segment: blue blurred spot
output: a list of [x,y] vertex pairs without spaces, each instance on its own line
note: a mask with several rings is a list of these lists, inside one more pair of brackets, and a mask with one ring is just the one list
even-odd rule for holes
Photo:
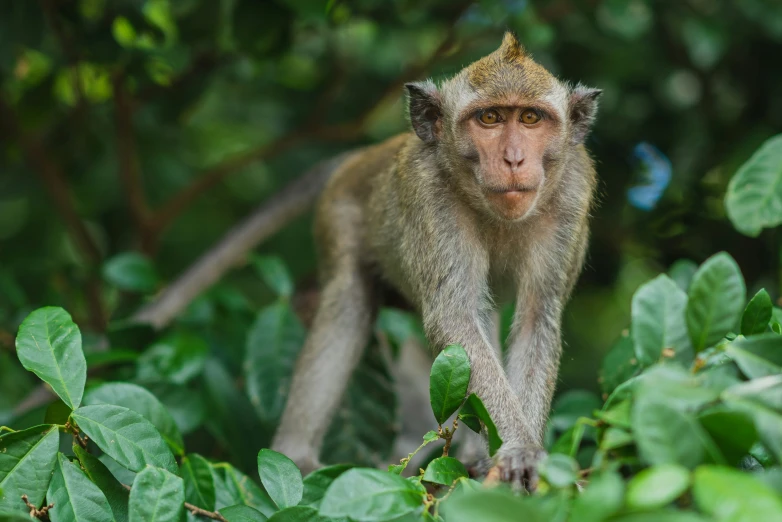
[[630,188],[627,193],[630,204],[639,209],[649,211],[655,207],[670,182],[672,173],[672,166],[670,160],[659,150],[649,143],[641,142],[634,147],[633,153],[636,160],[639,182],[636,186]]

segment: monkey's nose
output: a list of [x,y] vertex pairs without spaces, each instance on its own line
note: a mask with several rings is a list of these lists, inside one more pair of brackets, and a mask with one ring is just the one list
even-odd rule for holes
[[517,148],[507,148],[505,152],[503,157],[505,162],[510,168],[513,171],[517,170],[522,164],[524,159],[523,154],[521,150]]

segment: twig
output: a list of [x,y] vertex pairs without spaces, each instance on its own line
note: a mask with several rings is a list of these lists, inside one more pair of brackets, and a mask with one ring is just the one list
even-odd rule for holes
[[30,503],[27,495],[23,494],[21,498],[29,510],[29,515],[34,518],[38,518],[42,520],[49,520],[48,511],[54,507],[53,503],[46,505],[39,509],[34,505]]
[[[211,519],[216,520],[223,522],[229,522],[217,511],[209,511],[184,501],[184,507],[194,515],[199,515],[204,516]],[[122,483],[120,484],[128,491],[132,490],[132,486]]]
[[149,210],[144,193],[134,135],[132,117],[132,102],[125,84],[126,79],[124,74],[118,73],[113,76],[113,83],[118,159],[120,176],[128,202],[130,213],[140,238],[142,252],[149,253],[154,249],[155,238],[149,228]]

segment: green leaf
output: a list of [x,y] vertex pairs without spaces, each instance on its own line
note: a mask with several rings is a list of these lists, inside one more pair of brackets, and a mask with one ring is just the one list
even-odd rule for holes
[[114,477],[106,467],[94,456],[89,453],[79,445],[74,445],[73,450],[80,462],[82,468],[89,479],[97,485],[106,497],[116,522],[128,522],[128,507],[129,491],[124,488]]
[[136,252],[126,252],[117,255],[106,261],[102,270],[103,276],[106,281],[121,290],[144,293],[150,293],[154,292],[159,282],[159,278],[152,263],[148,257]]
[[289,297],[293,294],[294,286],[293,280],[282,259],[276,256],[253,256],[251,259],[254,266],[268,287],[281,297]]
[[243,504],[252,507],[268,517],[277,511],[277,507],[266,492],[262,489],[249,477],[227,463],[221,463],[212,466],[218,477],[215,481],[216,491],[216,505],[218,510],[227,505]]
[[740,399],[745,399],[765,406],[772,409],[782,412],[782,374],[757,378],[747,382],[743,382],[732,386],[725,390],[722,394],[723,400]]
[[139,414],[121,406],[107,405],[83,406],[72,413],[72,418],[97,446],[121,465],[133,471],[138,472],[148,465],[163,468],[174,473],[178,468],[170,450],[154,426]]
[[775,411],[757,403],[748,400],[728,399],[725,405],[733,410],[747,414],[754,420],[755,427],[761,440],[772,454],[778,463],[782,463],[782,439],[779,435],[782,431],[782,413]]
[[209,462],[197,454],[190,454],[182,459],[180,469],[180,475],[183,479],[185,488],[185,501],[209,511],[215,510],[215,487]]
[[460,416],[469,417],[476,417],[485,427],[488,435],[489,449],[490,456],[493,456],[502,444],[502,442],[495,424],[494,423],[480,398],[472,392],[463,405],[460,411]]
[[741,335],[748,336],[758,334],[765,332],[773,314],[773,307],[771,299],[768,293],[765,289],[761,289],[752,298],[745,309],[741,319]]
[[445,456],[437,458],[431,461],[426,468],[423,478],[424,481],[450,486],[459,478],[469,478],[469,475],[464,465],[458,460],[454,458]]
[[680,259],[672,264],[668,271],[668,275],[677,285],[681,289],[686,292],[687,292],[691,283],[692,279],[697,271],[698,265],[690,259]]
[[151,422],[160,433],[174,452],[179,455],[184,455],[184,443],[180,432],[172,416],[159,400],[149,391],[135,384],[116,382],[102,384],[95,388],[90,389],[84,396],[84,405],[109,404],[125,407],[138,413]]
[[348,470],[351,469],[351,465],[334,465],[317,470],[304,477],[303,482],[303,494],[302,499],[299,505],[309,506],[318,508],[327,489],[335,479]]
[[668,348],[673,350],[675,359],[689,366],[694,356],[692,346],[689,339],[684,314],[687,304],[687,296],[668,276],[661,274],[638,289],[632,298],[632,336],[638,361],[644,366],[648,366],[660,360],[664,349]]
[[758,435],[752,416],[742,411],[734,411],[730,409],[730,404],[709,410],[698,417],[699,422],[715,443],[724,456],[727,463],[737,465],[758,440]]
[[635,351],[634,342],[627,331],[620,337],[605,356],[601,365],[599,380],[602,391],[607,394],[611,393],[621,385],[631,379],[639,370],[639,365]]
[[53,390],[71,409],[75,409],[80,405],[86,380],[86,363],[81,344],[81,333],[66,311],[57,307],[44,307],[30,313],[20,326],[16,341],[17,354],[23,366],[51,386]]
[[553,406],[550,421],[551,426],[556,430],[563,431],[569,429],[575,425],[578,420],[583,417],[591,417],[594,411],[600,409],[602,405],[601,401],[594,393],[583,390],[570,390],[559,396]]
[[541,463],[539,471],[541,476],[552,486],[556,488],[564,488],[572,485],[576,482],[578,469],[578,465],[571,457],[561,454],[551,454]]
[[574,500],[570,519],[579,522],[601,522],[620,510],[623,505],[625,484],[618,472],[605,470],[593,473],[590,477],[588,485]]
[[666,506],[683,494],[688,489],[690,482],[690,473],[688,469],[675,464],[665,464],[642,470],[628,482],[626,502],[630,509],[651,509]]
[[439,424],[443,424],[459,407],[464,401],[467,392],[470,379],[470,363],[466,352],[461,345],[450,345],[441,351],[433,363],[430,374],[430,402],[435,418]]
[[693,489],[693,496],[696,504],[701,511],[712,516],[717,521],[761,521],[782,520],[782,499],[770,488],[760,481],[748,474],[730,468],[711,466],[702,466],[695,471]]
[[736,325],[743,309],[746,297],[746,291],[744,281],[738,266],[731,256],[723,251],[706,260],[696,272],[689,290],[689,299],[686,311],[686,321],[693,348],[698,352],[717,343]]
[[526,498],[514,497],[506,492],[489,489],[485,489],[481,491],[467,493],[448,500],[441,506],[446,522],[546,522],[563,519],[549,516],[543,513],[539,504]]
[[374,469],[351,469],[338,477],[328,489],[320,507],[321,514],[331,518],[347,517],[367,522],[390,520],[405,515],[422,506],[425,495],[410,482],[394,474]]
[[129,505],[130,522],[179,522],[184,513],[185,494],[183,480],[167,470],[150,466],[142,470],[136,477],[130,494]]
[[639,455],[643,461],[653,465],[658,465],[672,463],[679,463],[689,468],[693,468],[702,462],[705,455],[704,440],[707,436],[694,418],[666,404],[644,401],[634,407],[632,411],[632,423]]
[[0,511],[25,513],[29,511],[20,497],[24,494],[28,495],[29,502],[37,506],[41,505],[47,490],[57,457],[59,442],[59,432],[55,426],[36,426],[25,430],[2,434],[0,438],[0,493]]
[[262,449],[258,454],[258,469],[262,484],[271,498],[280,509],[297,505],[301,501],[303,493],[303,485],[301,473],[294,463],[286,456],[268,449]]
[[183,384],[200,375],[205,365],[209,349],[205,341],[200,337],[190,333],[180,332],[168,336],[151,346],[137,360],[137,377],[141,380],[153,381],[160,380],[177,384]]
[[325,463],[334,464],[347,462],[364,466],[376,467],[384,464],[390,456],[401,424],[398,418],[397,393],[387,358],[383,354],[380,347],[376,342],[372,342],[365,352],[361,361],[351,377],[339,408],[334,414],[321,451],[321,458]]
[[108,501],[102,491],[91,481],[85,475],[78,466],[70,462],[65,455],[59,452],[54,472],[50,482],[47,494],[47,502],[55,505],[48,513],[52,522],[103,522],[114,520]]
[[248,506],[240,504],[224,508],[220,510],[220,514],[229,522],[264,522],[269,519],[257,510]]
[[280,418],[284,407],[296,358],[305,340],[306,332],[288,301],[276,303],[261,310],[258,314],[248,333],[246,347],[246,358],[244,364],[247,392],[254,407],[263,422],[270,425],[276,425]]
[[319,515],[317,510],[311,507],[301,506],[285,508],[268,519],[272,522],[337,522],[333,519]]
[[746,236],[757,237],[763,228],[774,227],[782,223],[782,133],[768,139],[736,173],[729,183],[725,198],[725,205],[728,216],[735,228]]
[[736,363],[744,374],[751,379],[774,375],[782,374],[782,336],[774,333],[766,333],[747,338],[738,338],[727,346],[726,352]]

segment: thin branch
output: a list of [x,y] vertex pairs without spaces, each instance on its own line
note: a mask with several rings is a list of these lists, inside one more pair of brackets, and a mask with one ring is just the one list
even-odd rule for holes
[[[452,49],[456,41],[456,23],[471,4],[465,4],[456,11],[451,25],[446,36],[434,52],[422,62],[411,65],[401,72],[362,114],[350,122],[336,125],[322,126],[312,119],[304,126],[271,142],[237,155],[207,170],[156,212],[153,218],[153,228],[158,234],[163,230],[197,198],[208,191],[227,176],[258,161],[263,160],[280,153],[307,139],[319,139],[331,141],[349,141],[359,138],[363,133],[367,123],[377,111],[390,102],[399,98],[404,83],[421,76],[438,60]],[[323,107],[337,92],[341,79],[338,73],[330,86],[326,88],[314,107]],[[321,115],[326,112],[321,110],[312,114]]]
[[127,199],[131,216],[141,241],[141,251],[149,254],[154,248],[155,239],[149,228],[149,209],[145,198],[133,128],[132,113],[132,101],[125,84],[126,80],[124,74],[116,74],[113,78],[113,84],[119,173]]
[[[204,516],[213,520],[217,520],[223,522],[229,522],[217,511],[209,511],[199,507],[187,502],[183,502],[184,507],[194,515],[199,515]],[[132,486],[122,483],[121,482],[121,486],[130,492],[132,490]]]
[[[52,155],[37,136],[25,133],[14,111],[0,96],[0,123],[4,123],[8,135],[17,138],[27,160],[41,179],[43,187],[48,193],[62,218],[71,237],[90,265],[94,268],[100,264],[102,257],[99,249],[76,210],[71,198],[65,175],[60,166],[52,161]],[[106,314],[102,304],[99,279],[93,273],[87,283],[86,294],[93,327],[101,331],[106,325]]]
[[226,271],[244,261],[246,254],[258,244],[278,231],[291,220],[305,212],[312,204],[336,166],[343,162],[348,153],[319,164],[260,206],[248,217],[228,232],[221,241],[197,260],[153,302],[143,307],[134,315],[133,320],[161,328],[168,324],[185,309],[194,298],[217,281]]

